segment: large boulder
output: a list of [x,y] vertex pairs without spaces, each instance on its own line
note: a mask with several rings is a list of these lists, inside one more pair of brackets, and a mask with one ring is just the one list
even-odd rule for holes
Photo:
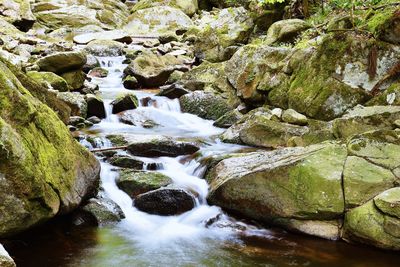
[[156,36],[154,37],[162,36],[166,34],[173,34],[177,31],[185,31],[193,24],[191,19],[182,11],[178,9],[167,6],[157,6],[149,8],[142,9],[135,12],[130,16],[128,18],[128,24],[124,28],[125,31],[131,35],[146,36]]
[[236,8],[229,8],[215,11],[210,13],[204,12],[199,19],[195,20],[195,25],[189,29],[186,34],[186,38],[195,40],[194,45],[196,56],[207,61],[216,62],[223,61],[229,58],[231,54],[228,48],[235,45],[246,42],[253,27],[253,21],[249,12],[244,7],[240,7]]
[[112,113],[115,114],[128,110],[135,109],[139,106],[137,97],[135,94],[131,93],[127,93],[120,96],[111,102],[112,108]]
[[221,161],[208,173],[207,178],[210,183],[210,192],[208,198],[210,203],[218,205],[229,210],[237,212],[257,220],[268,222],[281,218],[289,218],[303,220],[330,220],[339,218],[344,213],[344,198],[342,188],[342,176],[343,168],[347,155],[346,147],[342,145],[333,143],[327,143],[301,148],[286,148],[268,152],[256,152],[246,155],[229,158]]
[[77,92],[61,92],[57,94],[57,98],[67,105],[70,109],[70,115],[73,116],[78,116],[86,118],[87,117],[88,105],[85,99],[84,95],[81,94]]
[[276,43],[285,42],[290,43],[295,41],[295,38],[299,36],[301,32],[311,27],[310,25],[303,20],[297,19],[286,19],[288,20],[283,20],[276,22],[270,26],[268,30],[265,42],[270,45]]
[[20,232],[60,214],[69,212],[78,206],[84,199],[93,194],[97,187],[100,169],[100,165],[96,158],[74,140],[65,126],[51,109],[35,98],[31,94],[21,83],[3,62],[0,62],[0,81],[1,85],[0,100],[2,108],[0,112],[0,208],[2,215],[0,219],[0,238]]
[[37,64],[42,71],[54,72],[59,74],[74,70],[81,69],[85,65],[87,60],[85,54],[81,52],[58,52],[60,53],[55,53],[44,57],[38,60]]
[[135,4],[131,10],[131,13],[135,13],[136,11],[152,7],[159,6],[168,6],[182,10],[186,15],[191,16],[192,16],[197,12],[198,8],[198,1],[196,0],[141,0],[136,4]]
[[32,71],[27,73],[28,76],[40,83],[45,87],[49,89],[53,89],[58,91],[60,92],[64,92],[69,91],[70,88],[67,82],[63,78],[56,74],[52,72],[42,72]]
[[172,188],[163,188],[142,194],[141,194],[136,197],[134,203],[135,207],[142,211],[152,214],[162,215],[164,216],[177,215],[188,211],[194,208],[196,203],[194,197],[191,193],[187,191],[182,189]]
[[147,88],[154,88],[163,85],[168,79],[171,73],[176,70],[187,69],[183,61],[171,55],[158,56],[152,53],[147,52],[142,54],[135,58],[132,62],[124,71],[125,76],[131,76],[135,77],[141,86]]
[[141,171],[137,171],[124,169],[119,172],[119,177],[116,181],[118,187],[132,198],[134,198],[140,194],[141,194],[164,187],[168,185],[172,184],[172,179],[165,175],[158,172]]

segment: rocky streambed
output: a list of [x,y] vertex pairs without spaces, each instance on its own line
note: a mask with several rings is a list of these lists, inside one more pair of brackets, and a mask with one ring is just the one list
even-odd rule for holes
[[[10,1],[0,3],[0,198],[0,240],[19,266],[155,266],[166,265],[189,266],[284,266],[292,265],[327,266],[394,266],[400,257],[394,252],[400,250],[400,151],[400,117],[398,75],[399,40],[397,3],[389,3],[382,13],[362,11],[355,13],[363,31],[353,30],[352,20],[333,7],[329,16],[319,11],[304,20],[291,13],[293,6],[266,6],[252,1],[138,1]],[[0,264],[14,265],[6,251],[0,249]]]

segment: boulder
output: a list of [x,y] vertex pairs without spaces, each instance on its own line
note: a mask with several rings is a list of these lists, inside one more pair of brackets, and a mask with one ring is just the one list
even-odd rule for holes
[[346,147],[335,143],[325,143],[302,148],[288,148],[280,149],[269,152],[256,152],[222,160],[208,173],[207,178],[210,184],[210,192],[207,200],[212,204],[218,205],[224,208],[264,222],[270,222],[275,219],[282,218],[289,218],[303,220],[330,220],[339,218],[344,213],[344,198],[342,188],[342,176],[343,168],[347,155]]
[[36,63],[42,71],[54,72],[58,74],[80,69],[85,65],[87,59],[85,54],[81,52],[61,52],[52,54],[39,59]]
[[169,188],[163,188],[142,194],[141,194],[136,197],[134,202],[134,206],[140,210],[148,213],[153,214],[165,216],[178,215],[182,213],[186,212],[194,208],[196,203],[193,195],[185,190],[181,189]]
[[400,219],[400,187],[396,187],[391,189],[390,189],[383,192],[374,198],[374,203],[377,208],[384,213],[397,218],[398,219]]
[[138,195],[170,185],[173,181],[167,176],[158,172],[146,171],[136,171],[123,169],[125,170],[120,170],[119,177],[116,181],[118,188],[122,190],[132,198],[136,198]]
[[[19,79],[9,69],[4,63],[0,60],[0,81],[1,85],[0,98],[2,108],[0,112],[0,206],[2,216],[0,218],[0,237],[10,236],[46,221],[58,214],[64,214],[71,211],[96,191],[99,180],[100,165],[96,158],[74,140],[63,123],[52,110],[37,99],[22,85]],[[21,72],[14,68],[14,73]]]
[[191,16],[192,16],[197,12],[198,8],[198,0],[141,0],[136,4],[135,4],[131,10],[131,13],[134,13],[140,10],[152,7],[159,6],[168,6],[182,10],[186,15]]
[[156,94],[158,95],[156,96],[164,96],[169,98],[170,99],[174,99],[179,98],[184,95],[188,93],[189,93],[189,91],[183,87],[177,84],[170,84],[172,85],[168,85],[161,87],[160,88],[160,92]]
[[393,7],[394,8],[386,8],[379,12],[374,12],[369,18],[367,22],[368,29],[372,32],[381,40],[394,44],[400,44],[400,15],[397,8]]
[[140,85],[139,84],[139,83],[135,77],[129,75],[125,77],[124,76],[123,83],[124,88],[129,89],[138,89]]
[[73,40],[74,40],[75,43],[82,44],[87,44],[91,42],[91,41],[100,40],[108,40],[119,41],[129,43],[132,41],[131,37],[125,31],[119,30],[112,30],[108,31],[99,31],[87,33],[82,34],[74,36]]
[[128,110],[133,109],[135,109],[139,106],[138,101],[138,100],[135,94],[131,93],[127,93],[118,97],[118,98],[111,102],[112,108],[112,113],[115,114]]
[[87,96],[86,94],[87,110],[87,117],[97,116],[95,117],[100,118],[102,118],[101,119],[106,117],[106,113],[104,103],[102,99],[98,96],[92,94],[88,94]]
[[89,54],[93,55],[94,56],[106,57],[111,56],[122,56],[123,52],[124,44],[121,43],[113,40],[94,40],[90,42],[89,42],[85,48],[84,50]]
[[87,103],[84,96],[77,92],[61,92],[57,94],[57,98],[64,102],[66,104],[67,104],[71,111],[71,116],[80,116],[86,118],[87,114],[87,110],[88,108]]
[[177,32],[186,30],[193,24],[190,18],[184,12],[179,9],[174,8],[167,6],[154,6],[156,7],[147,8],[136,11],[132,15],[128,17],[128,23],[123,29],[129,34],[135,36],[154,36],[156,37],[166,35]]
[[308,120],[306,116],[303,115],[292,109],[288,109],[288,110],[283,111],[282,116],[282,120],[285,122],[292,124],[303,126],[308,124]]
[[132,155],[146,157],[160,157],[164,156],[171,157],[176,157],[182,155],[187,155],[192,154],[198,151],[199,147],[191,143],[187,142],[176,141],[171,138],[159,136],[142,136],[144,137],[137,136],[133,136],[127,140],[129,143],[128,150]]
[[228,128],[230,127],[241,119],[243,118],[243,114],[241,113],[236,109],[231,111],[230,111],[225,114],[216,120],[213,125],[217,127],[224,128]]
[[79,70],[73,70],[75,71],[71,71],[60,74],[60,75],[67,83],[71,89],[72,90],[77,90],[81,89],[84,85],[86,79],[86,75],[83,71]]
[[119,155],[117,154],[110,158],[109,161],[111,165],[123,168],[127,168],[131,169],[142,170],[145,164],[144,162],[140,160],[135,158],[128,155]]
[[147,52],[143,53],[134,59],[127,67],[124,71],[125,76],[129,75],[135,77],[141,86],[147,88],[154,88],[163,85],[168,79],[171,73],[175,70],[184,70],[188,68],[183,64],[184,62],[171,55],[158,56],[152,53]]
[[16,267],[16,265],[14,261],[10,256],[6,250],[4,249],[3,245],[0,244],[0,266],[5,267]]
[[183,95],[179,99],[180,104],[182,112],[194,114],[202,118],[210,120],[215,120],[226,114],[227,112],[231,111],[236,107],[229,105],[226,99],[212,93],[208,93],[201,91],[196,91],[191,93]]
[[303,20],[299,19],[288,19],[284,20],[281,20],[272,24],[268,30],[265,42],[269,45],[276,43],[293,43],[298,36],[304,31],[312,27],[308,23]]
[[65,92],[69,91],[70,88],[67,82],[63,78],[56,74],[51,72],[42,72],[32,71],[27,73],[27,75],[41,84],[45,87],[49,89],[53,89],[58,91],[61,92]]
[[89,77],[102,78],[104,78],[108,76],[109,72],[108,70],[100,67],[96,67],[92,69],[91,69],[88,74]]
[[27,32],[33,25],[36,19],[31,10],[30,0],[6,0],[1,2],[0,3],[0,13],[4,16],[6,20],[14,25],[22,31]]
[[213,62],[219,62],[229,59],[230,53],[227,53],[228,47],[241,43],[245,43],[247,40],[253,28],[254,24],[249,11],[242,7],[235,8],[230,8],[214,11],[216,12],[203,12],[199,19],[195,20],[194,26],[190,27],[186,34],[186,38],[195,40],[194,45],[196,57]]

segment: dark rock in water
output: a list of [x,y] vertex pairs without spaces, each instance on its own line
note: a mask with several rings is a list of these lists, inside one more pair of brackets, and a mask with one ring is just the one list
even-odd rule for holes
[[138,170],[142,170],[144,165],[144,162],[142,161],[129,156],[123,155],[114,155],[110,160],[110,164],[114,166],[125,168],[135,169]]
[[132,154],[136,156],[151,157],[163,157],[161,156],[176,157],[182,155],[192,154],[198,151],[199,147],[191,143],[175,141],[169,138],[156,138],[151,139],[151,138],[143,140],[138,140],[129,144],[128,147],[128,151]]
[[113,107],[112,109],[112,113],[114,114],[122,112],[127,110],[134,109],[138,107],[138,100],[135,94],[126,94],[118,98],[111,103]]
[[144,194],[138,195],[135,199],[134,203],[135,207],[142,211],[152,214],[163,215],[165,216],[176,215],[189,211],[195,207],[195,200],[194,196],[190,193],[182,189],[168,188],[163,188],[161,189],[155,190]]
[[77,116],[72,116],[69,121],[68,124],[73,126],[77,126],[77,125],[85,122],[85,119],[83,117]]
[[120,171],[120,175],[116,182],[118,187],[132,198],[144,193],[164,187],[171,184],[172,180],[167,176],[158,172],[146,171],[137,171],[126,169]]
[[91,70],[95,68],[100,67],[100,63],[98,59],[95,56],[91,55],[87,55],[87,60],[86,64],[82,68],[85,73],[87,73]]
[[189,94],[183,95],[180,99],[181,108],[183,112],[194,114],[202,118],[206,119],[215,120],[222,116],[234,108],[228,104],[227,100],[219,96],[212,93],[208,93],[201,91],[196,91]]
[[164,96],[169,98],[170,99],[180,98],[182,96],[189,93],[189,91],[184,88],[180,85],[176,84],[171,84],[173,85],[167,85],[159,88],[161,89],[157,96]]
[[98,118],[104,118],[106,117],[106,113],[103,101],[98,97],[92,94],[88,94],[86,100],[87,98],[87,107],[88,105],[87,116],[90,117],[95,116]]
[[80,226],[92,226],[105,225],[118,222],[125,217],[125,216],[121,208],[113,201],[106,197],[102,196],[98,198],[93,198],[89,200],[87,204],[78,210],[73,214],[73,224]]
[[85,65],[87,60],[85,54],[81,52],[59,52],[42,58],[37,61],[37,65],[39,66],[42,71],[47,71],[57,73],[63,73],[74,70],[81,69]]
[[100,67],[95,67],[94,69],[90,70],[89,74],[87,75],[91,77],[103,78],[107,77],[109,72],[105,69]]
[[96,116],[92,116],[90,117],[86,120],[94,124],[97,124],[101,122],[101,119]]
[[132,76],[129,75],[123,79],[123,82],[124,88],[129,89],[137,89],[139,86],[139,84],[136,78]]

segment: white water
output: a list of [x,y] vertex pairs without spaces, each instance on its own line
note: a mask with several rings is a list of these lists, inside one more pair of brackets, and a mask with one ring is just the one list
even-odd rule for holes
[[[206,201],[208,186],[205,180],[198,177],[204,172],[204,167],[195,159],[182,163],[184,156],[174,158],[167,157],[153,158],[139,158],[147,162],[156,162],[163,166],[160,172],[170,177],[176,186],[196,192],[198,196],[196,207],[190,211],[178,216],[160,216],[147,214],[136,209],[131,198],[117,187],[115,180],[118,176],[117,172],[113,171],[114,167],[106,163],[102,162],[101,180],[105,193],[121,207],[126,217],[118,226],[121,235],[132,241],[132,246],[143,251],[148,254],[156,248],[158,252],[162,248],[166,254],[185,250],[185,247],[202,247],[207,246],[207,240],[224,240],[234,238],[238,230],[228,227],[206,227],[207,222],[219,215],[219,221],[228,226],[232,219],[223,214],[220,208],[215,206],[209,206]],[[143,91],[134,91],[138,98],[151,97],[150,106],[141,106],[131,112],[143,115],[147,118],[152,120],[159,125],[152,129],[146,129],[140,126],[132,126],[121,123],[118,116],[111,114],[111,108],[110,104],[118,95],[132,91],[123,88],[121,78],[124,67],[122,56],[115,58],[100,58],[102,67],[109,70],[109,76],[105,78],[96,78],[92,80],[98,84],[106,106],[107,116],[100,124],[94,126],[93,129],[99,131],[103,137],[109,134],[159,134],[176,138],[192,138],[197,140],[200,136],[204,143],[200,150],[203,156],[209,156],[232,152],[241,148],[240,146],[221,143],[213,137],[223,131],[213,126],[211,121],[204,120],[194,115],[180,113],[179,100],[173,100],[163,97],[158,97],[151,93]],[[245,225],[248,233],[259,234],[259,230]],[[112,145],[103,138],[102,147],[108,147]]]

